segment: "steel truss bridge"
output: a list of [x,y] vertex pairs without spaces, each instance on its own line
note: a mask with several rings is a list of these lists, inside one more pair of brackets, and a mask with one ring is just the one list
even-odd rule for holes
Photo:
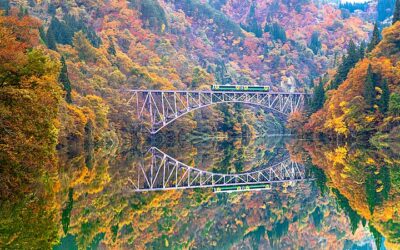
[[133,106],[137,117],[142,122],[151,126],[150,133],[155,134],[169,124],[186,114],[195,110],[215,104],[226,103],[242,103],[259,106],[273,112],[283,119],[287,118],[289,114],[297,110],[303,109],[306,95],[308,94],[303,93],[275,92],[242,92],[206,91],[190,91],[168,90],[128,90],[129,97],[128,104]]
[[153,147],[149,151],[151,154],[150,164],[146,164],[142,163],[137,167],[136,172],[132,177],[128,179],[135,191],[139,192],[148,191],[184,189],[198,188],[217,187],[258,184],[266,184],[312,180],[311,172],[302,165],[290,160],[289,156],[285,158],[279,163],[259,169],[254,171],[237,174],[227,174],[215,173],[191,167],[173,158],[157,148]]

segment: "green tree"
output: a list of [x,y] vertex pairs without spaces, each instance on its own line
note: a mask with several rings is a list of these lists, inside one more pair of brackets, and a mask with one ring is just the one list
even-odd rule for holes
[[313,95],[311,107],[312,108],[312,112],[315,112],[322,108],[324,104],[325,100],[325,92],[322,80],[322,78],[319,79],[319,83],[316,87],[315,85]]
[[161,32],[163,31],[163,27],[167,27],[167,20],[166,15],[164,10],[157,0],[142,0],[141,3],[140,10],[141,14],[141,18],[143,22],[143,26],[144,28],[148,28],[153,31],[156,32]]
[[262,37],[263,32],[261,27],[258,23],[255,13],[255,4],[253,3],[250,8],[249,15],[248,13],[247,20],[247,26],[243,25],[242,26],[246,31],[254,33],[256,37]]
[[309,167],[311,172],[312,172],[315,179],[315,183],[322,195],[325,195],[327,193],[328,189],[326,184],[327,182],[327,178],[325,173],[323,170],[312,164],[311,160],[308,160],[307,163],[307,167]]
[[388,87],[388,84],[386,79],[384,80],[383,80],[381,88],[382,90],[381,98],[380,98],[378,103],[380,110],[382,114],[386,114],[388,110],[389,107],[390,91]]
[[373,78],[373,74],[371,65],[369,65],[367,70],[367,74],[365,82],[364,90],[364,94],[363,95],[367,105],[371,109],[373,108],[375,99],[375,91]]
[[311,37],[311,39],[310,43],[308,47],[312,50],[314,54],[317,54],[319,50],[320,50],[322,45],[319,39],[319,33],[315,31],[314,31]]
[[53,17],[49,26],[49,30],[53,30],[52,31],[54,34],[55,39],[57,43],[64,44],[72,44],[72,38],[74,33],[72,29],[63,22],[58,20],[56,17]]
[[[342,55],[342,61],[340,65],[339,64],[338,69],[330,86],[330,89],[337,89],[340,84],[346,79],[349,72],[362,57],[360,51],[352,40],[351,39],[348,46],[347,55]],[[364,45],[360,45],[361,48]]]
[[44,29],[43,26],[39,27],[39,36],[43,43],[46,44],[47,44],[46,37],[46,31],[45,33]]
[[354,234],[358,227],[359,223],[362,219],[362,217],[354,210],[352,208],[349,203],[349,202],[346,197],[341,194],[338,189],[332,189],[332,192],[335,194],[337,203],[339,207],[343,210],[348,217],[350,221],[350,224],[353,235]]
[[400,116],[400,94],[396,93],[392,93],[390,96],[389,102],[389,106],[388,111],[389,109],[389,114],[395,116]]
[[287,39],[285,29],[277,23],[276,22],[271,25],[270,26],[267,22],[264,29],[265,32],[269,32],[273,40],[279,40],[283,43],[285,43]]
[[371,52],[381,40],[381,36],[377,23],[375,23],[373,31],[372,36],[370,43],[369,43],[367,48],[367,52]]
[[359,61],[359,54],[356,46],[353,40],[350,40],[347,53],[347,59],[345,62],[346,66],[350,69],[349,70]]
[[62,211],[62,220],[61,220],[63,228],[64,234],[67,234],[69,229],[71,212],[73,207],[73,188],[69,188],[68,196],[68,200],[66,206]]
[[108,37],[109,42],[109,46],[107,50],[110,55],[114,55],[115,57],[116,53],[116,50],[113,42],[111,36]]
[[400,0],[396,0],[395,8],[393,16],[392,24],[394,24],[398,21],[400,21]]
[[54,3],[50,2],[48,5],[48,9],[47,11],[50,15],[54,16],[56,13],[57,8]]
[[358,56],[359,60],[363,59],[365,55],[366,48],[366,44],[365,41],[362,41],[360,44],[359,48],[358,49]]
[[376,247],[376,249],[380,250],[381,249],[382,239],[382,235],[371,225],[369,225],[369,229],[373,236],[375,241]]
[[[365,183],[366,189],[366,195],[367,201],[369,208],[371,214],[373,214],[376,206],[382,205],[384,201],[388,199],[391,185],[390,178],[390,172],[388,166],[383,166],[379,168],[374,166],[370,166],[367,174]],[[380,192],[376,190],[381,189]]]
[[65,100],[69,103],[72,103],[71,90],[71,84],[68,76],[68,72],[67,65],[65,61],[64,57],[61,57],[61,63],[62,65],[59,77],[59,82],[63,84],[64,89],[66,92]]
[[53,28],[50,26],[47,31],[45,40],[46,42],[47,47],[52,50],[57,50],[56,41],[54,33]]

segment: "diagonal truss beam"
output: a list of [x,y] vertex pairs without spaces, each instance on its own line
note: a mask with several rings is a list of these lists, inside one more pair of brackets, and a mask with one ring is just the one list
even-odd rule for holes
[[157,148],[153,147],[148,151],[151,153],[151,162],[147,165],[142,163],[137,166],[136,173],[132,178],[128,178],[135,191],[148,191],[195,188],[218,187],[238,185],[261,184],[265,184],[303,181],[312,179],[310,172],[302,165],[291,161],[289,156],[279,163],[270,166],[266,166],[259,170],[244,173],[230,174],[215,173],[195,168],[178,161]]
[[168,90],[128,90],[129,98],[127,104],[132,106],[136,110],[135,114],[139,120],[151,125],[150,133],[155,134],[166,126],[189,112],[212,105],[223,103],[243,103],[257,106],[271,111],[286,119],[290,113],[300,110],[304,108],[306,94],[302,93],[270,92],[241,92],[205,91],[190,91]]

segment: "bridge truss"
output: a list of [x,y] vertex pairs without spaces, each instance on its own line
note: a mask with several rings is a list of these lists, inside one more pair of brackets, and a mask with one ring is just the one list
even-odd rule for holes
[[133,106],[135,110],[135,114],[138,119],[151,126],[150,133],[155,134],[163,128],[177,119],[188,113],[201,108],[220,103],[242,103],[259,106],[266,109],[270,110],[284,119],[291,113],[297,110],[301,110],[304,106],[306,94],[302,93],[270,92],[234,92],[212,91],[199,91],[159,90],[128,90],[129,96],[128,104]]
[[149,191],[198,188],[231,186],[257,184],[266,184],[302,181],[312,179],[309,171],[302,165],[291,161],[289,157],[277,164],[259,170],[237,174],[227,174],[215,173],[191,167],[177,160],[166,154],[157,148],[153,147],[149,151],[151,154],[151,163],[147,164],[141,163],[136,170],[135,175],[128,179],[132,185],[134,190],[140,192]]

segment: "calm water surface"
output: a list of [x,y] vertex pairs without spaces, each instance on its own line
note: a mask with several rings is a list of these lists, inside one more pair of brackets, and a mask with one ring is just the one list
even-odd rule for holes
[[[33,191],[17,201],[3,204],[2,224],[13,230],[9,237],[18,237],[20,247],[34,246],[34,241],[51,239],[58,244],[54,249],[378,249],[400,249],[400,146],[394,143],[380,149],[359,145],[334,145],[317,142],[296,140],[286,137],[268,137],[255,139],[241,138],[228,140],[188,141],[177,143],[146,145],[139,149],[120,152],[116,148],[96,149],[60,156],[61,171],[44,182],[42,178],[37,182],[46,183],[41,192]],[[242,175],[242,179],[271,174],[269,182],[261,178],[253,184],[263,184],[260,191],[214,192],[220,190],[212,187],[189,188],[187,175],[190,175],[192,186],[200,185],[200,174],[205,186],[208,173],[230,174],[253,173],[257,175]],[[177,173],[174,166],[181,166]],[[189,170],[183,166],[194,167]]]

